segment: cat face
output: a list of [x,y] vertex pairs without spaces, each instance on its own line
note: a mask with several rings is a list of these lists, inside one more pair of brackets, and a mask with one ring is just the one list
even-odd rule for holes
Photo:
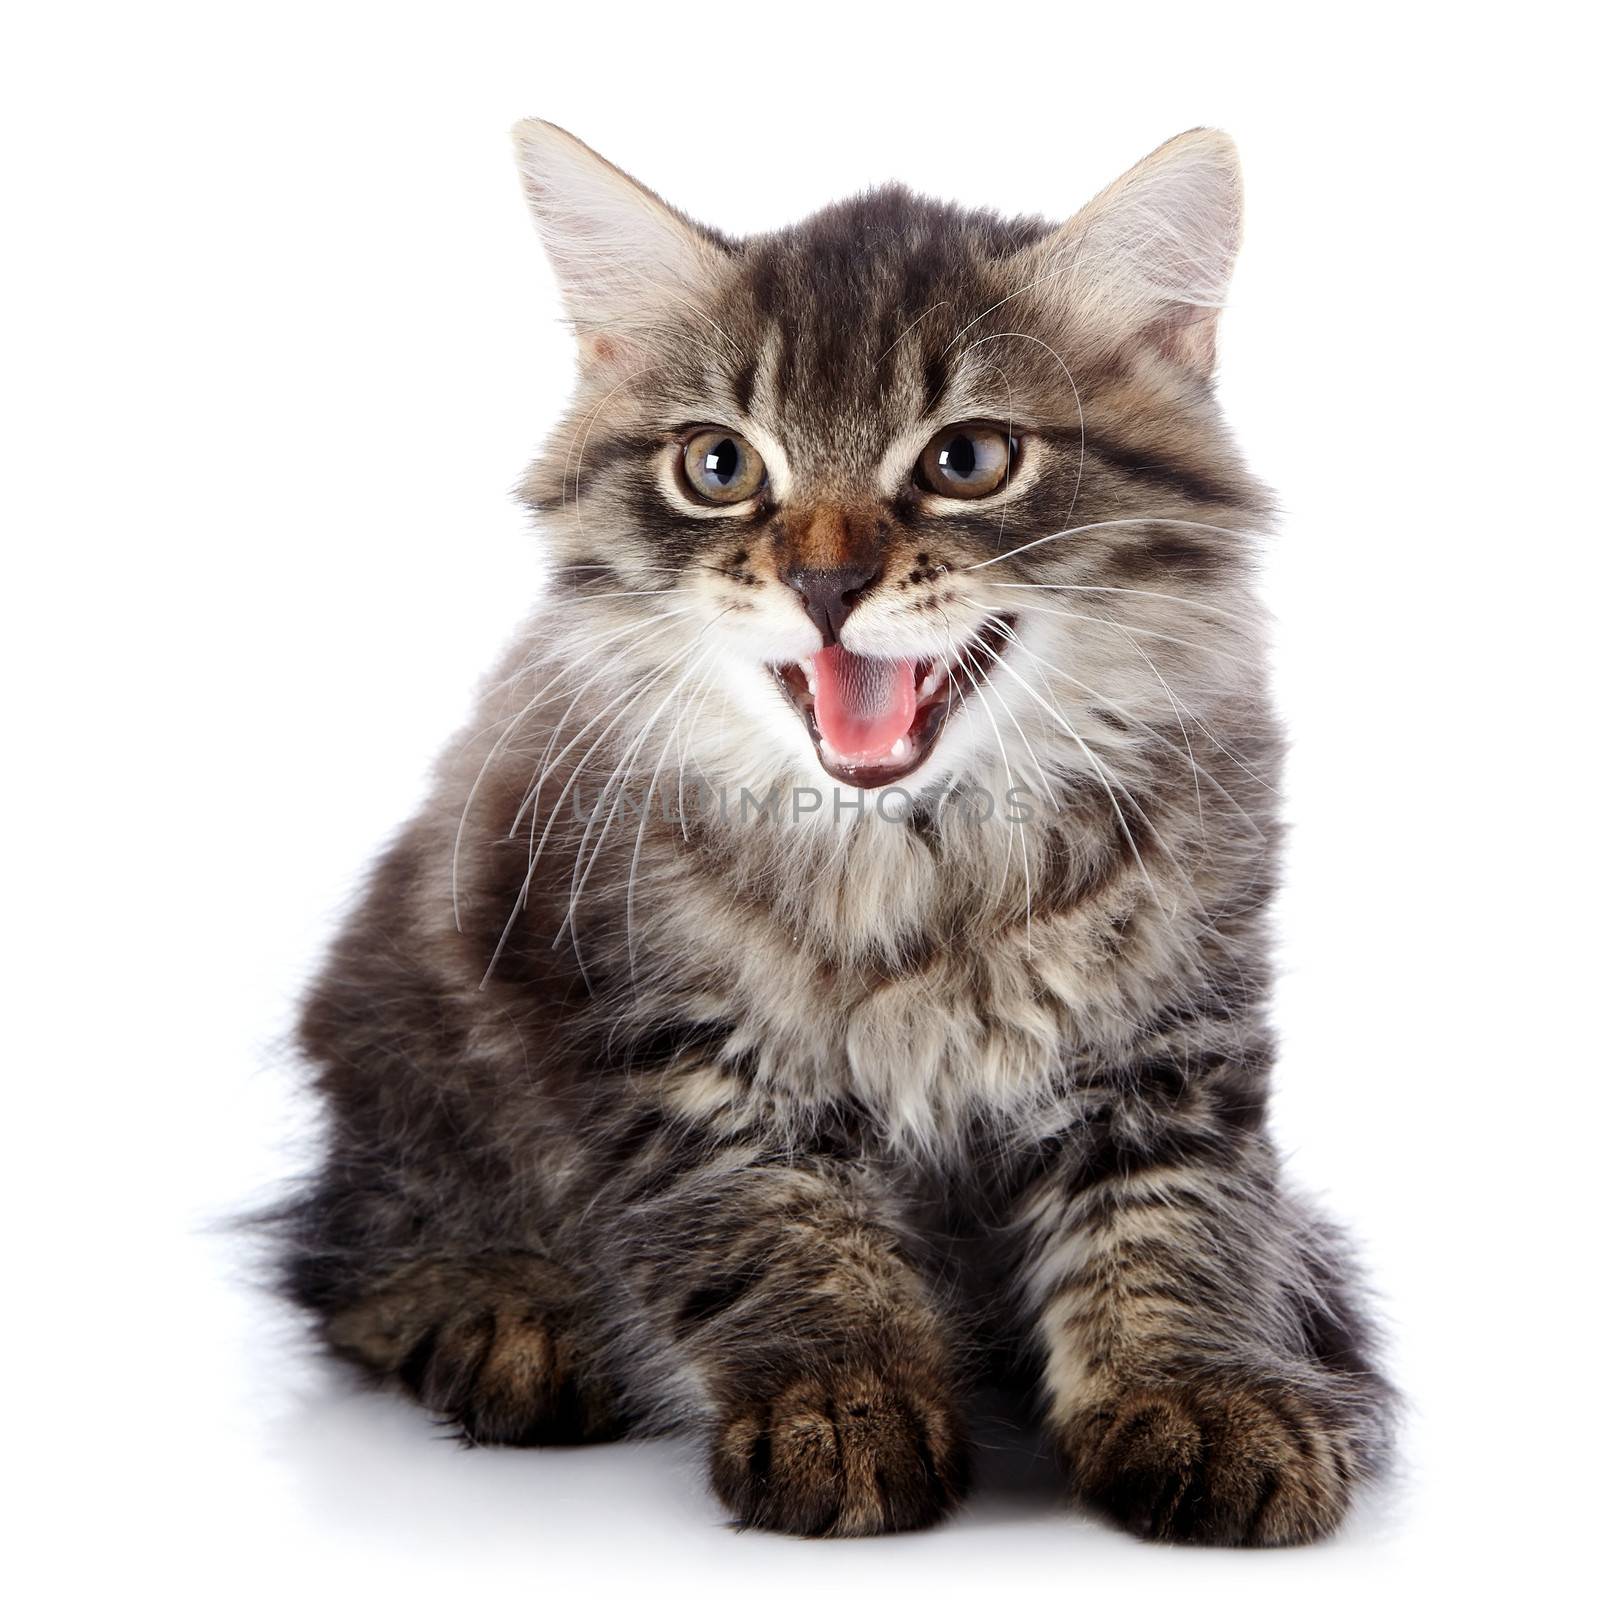
[[689,222],[561,131],[536,122],[518,129],[522,172],[581,342],[577,403],[524,485],[553,545],[563,653],[586,644],[642,748],[680,752],[715,782],[929,792],[980,783],[1043,794],[1072,769],[1113,781],[1150,752],[1154,729],[1246,686],[1255,631],[1243,582],[1262,499],[1231,452],[1210,394],[1214,326],[1237,235],[1237,178],[1229,142],[1203,130],[1166,145],[1063,227],[960,210],[890,188],[841,204],[778,234],[734,242]]

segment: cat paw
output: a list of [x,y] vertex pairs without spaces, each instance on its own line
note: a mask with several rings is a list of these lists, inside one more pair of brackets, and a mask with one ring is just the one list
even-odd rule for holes
[[333,1349],[378,1375],[394,1379],[470,1444],[517,1446],[576,1444],[616,1437],[622,1426],[608,1391],[594,1377],[569,1307],[534,1270],[497,1259],[492,1263],[432,1264],[410,1269],[332,1316],[325,1330]]
[[1064,1453],[1076,1493],[1084,1501],[1136,1535],[1157,1541],[1232,1546],[1280,1546],[1306,1543],[1334,1530],[1348,1506],[1353,1478],[1348,1450],[1337,1432],[1304,1400],[1282,1385],[1168,1384],[1128,1391],[1082,1418],[1069,1430]]
[[808,1536],[856,1536],[914,1529],[936,1522],[958,1502],[966,1483],[966,1448],[959,1415],[941,1386],[925,1381],[894,1381],[869,1373],[803,1379],[724,1414],[711,1445],[712,1486],[742,1525]]

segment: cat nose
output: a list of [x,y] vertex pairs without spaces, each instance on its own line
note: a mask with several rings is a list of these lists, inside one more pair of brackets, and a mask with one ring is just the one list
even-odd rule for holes
[[803,608],[822,634],[824,647],[838,643],[840,631],[848,614],[862,597],[882,575],[882,563],[850,562],[824,568],[806,567],[792,568],[783,573],[784,581],[798,594]]

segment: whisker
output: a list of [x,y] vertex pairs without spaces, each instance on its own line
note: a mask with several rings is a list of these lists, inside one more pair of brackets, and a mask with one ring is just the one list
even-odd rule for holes
[[1076,270],[1077,258],[1075,253],[1073,261],[1039,275],[996,301],[964,325],[946,345],[941,353],[948,353],[949,349],[973,327],[1012,300],[1053,279]]
[[[1020,602],[1013,602],[1017,609],[1038,611],[1111,627],[1125,634],[1138,633],[1218,655],[1225,659],[1250,667],[1253,663],[1211,646],[1139,628],[1107,618],[1103,618],[1046,607],[1030,606]],[[1273,784],[1219,738],[1206,720],[1181,701],[1190,718],[1216,749],[1237,768],[1271,793],[1277,794],[1278,790]],[[1173,694],[1165,679],[1156,670],[1153,662],[1146,652],[1130,636],[1129,641],[1151,667],[1169,695]],[[1024,585],[990,585],[994,587],[1029,587]],[[1160,594],[1158,590],[1149,593]],[[1061,669],[1052,667],[1055,672]],[[1146,591],[1127,591],[1137,593]]]
[[[552,728],[539,762],[534,768],[507,837],[514,837],[531,800],[536,802],[538,777],[547,765],[564,728],[578,707],[584,690],[593,685],[592,675],[569,689],[566,707]],[[607,637],[614,639],[633,633],[642,635],[607,658],[607,666],[620,665],[650,643],[660,629],[650,625],[668,619],[692,614],[694,607],[682,607],[673,611],[615,631]],[[599,651],[590,649],[556,677],[561,677],[591,661]],[[581,738],[584,729],[576,737]]]
[[[572,501],[577,508],[580,532],[582,528],[581,488],[581,471],[582,455],[595,422],[613,397],[627,387],[632,380],[631,376],[620,381],[605,393],[586,417],[582,433],[576,442],[579,446],[578,458],[579,462],[578,476],[573,485]],[[562,481],[562,505],[567,504],[567,487],[575,440],[569,439],[563,462]]]
[[[529,861],[520,890],[480,983],[480,989],[486,986],[510,936],[511,930],[526,905],[534,874],[561,809],[588,761],[611,731],[627,714],[625,707],[616,713],[590,744],[576,764],[556,800],[549,818],[535,845],[532,826],[529,835]],[[644,680],[613,697],[564,748],[557,760],[563,760],[576,744],[610,707],[650,686],[692,648],[698,636],[649,673]],[[542,787],[548,772],[548,766],[533,789],[535,796]],[[513,837],[526,805],[526,800],[512,826]]]
[[[960,679],[964,673],[971,679],[972,685],[976,690],[976,678],[971,675],[970,667],[957,655],[953,654],[948,669],[952,686],[958,694],[964,713],[971,702]],[[1002,864],[999,880],[995,883],[986,904],[998,908],[1005,904],[1006,886],[1004,875],[1005,866],[1009,864],[1009,838],[1006,862]]]
[[[574,710],[584,685],[579,688],[552,732],[545,756],[532,779],[512,823],[507,837],[515,837],[531,802],[537,809],[537,798],[551,764],[549,751]],[[638,685],[626,685],[605,704],[573,737],[553,760],[557,765],[566,757],[589,729],[614,706],[627,700],[636,692]],[[657,666],[643,682],[650,683],[665,669]],[[627,656],[646,641],[640,640],[623,653]]]
[[1240,613],[1205,602],[1159,590],[1101,585],[984,580],[987,587],[1002,589],[1029,589],[1047,591],[1065,591],[1127,595],[1151,598],[1204,610],[1246,627],[1253,625],[1253,620]]
[[[1118,779],[1117,783],[1134,812],[1149,830],[1154,840],[1188,890],[1191,907],[1202,911],[1203,902],[1188,871],[1172,850],[1149,816],[1133,795],[1127,784]],[[1208,773],[1206,775],[1260,837],[1260,830],[1231,794]],[[1177,748],[1146,724],[1129,714],[1131,721],[1147,729],[1155,739],[1177,753]],[[1039,659],[1018,640],[1014,631],[1002,623],[1002,629],[1024,654],[1035,660]],[[1203,918],[1217,939],[1227,939],[1210,918]],[[1086,692],[1119,710],[1114,704],[1085,685],[1079,684]],[[1078,682],[1057,668],[1049,668],[1074,683]],[[1167,913],[1170,922],[1171,914],[1170,909]]]
[[[637,983],[636,954],[634,936],[634,908],[638,871],[651,802],[664,765],[675,746],[677,731],[687,707],[687,701],[680,706],[669,738],[665,741],[645,794],[633,853],[631,859],[625,901],[625,929],[631,980]],[[714,640],[694,659],[673,691],[674,696],[710,656],[714,647]]]
[[[573,885],[566,918],[556,932],[552,944],[558,943],[564,931],[574,920],[579,900],[597,861],[607,833],[626,792],[626,784],[651,729],[696,663],[692,663],[669,690],[654,713],[630,740],[598,794],[575,855],[573,871]],[[586,866],[584,853],[601,810],[606,804],[608,796],[613,797],[605,821],[589,852]]]
[[697,731],[714,680],[708,672],[692,701],[694,714],[680,749],[680,757],[678,773],[678,806],[680,826],[685,843],[689,840],[686,800],[684,794],[684,779],[689,762],[693,761],[697,771],[703,776],[703,769],[694,753],[694,736]]
[[[1202,833],[1203,829],[1203,808],[1199,800],[1198,781],[1203,776],[1233,808],[1258,837],[1264,837],[1254,819],[1231,792],[1211,773],[1195,760],[1191,745],[1186,753],[1146,721],[1056,665],[1045,661],[1024,645],[1012,634],[1015,647],[1044,669],[1058,676],[1106,706],[1133,725],[1143,730],[1153,740],[1175,754],[1186,755],[1196,779],[1197,789],[1197,806],[1202,810]],[[1185,724],[1176,698],[1168,687],[1181,728]],[[1144,652],[1139,650],[1165,688],[1165,681]],[[1194,717],[1196,725],[1203,726],[1200,718]],[[1187,729],[1182,735],[1188,747]]]
[[573,503],[576,513],[580,537],[585,535],[583,520],[584,510],[581,483],[583,464],[589,437],[600,414],[612,397],[628,386],[632,380],[629,376],[611,388],[590,415],[586,423],[579,446],[576,467],[573,479]]
[[1062,529],[1035,539],[1014,549],[955,570],[963,572],[977,571],[1063,537],[1115,527],[1134,527],[1152,525],[1175,526],[1218,533],[1239,538],[1262,536],[1260,530],[1232,528],[1185,519],[1147,516],[1103,520]]
[[[986,335],[963,351],[963,362],[970,353],[993,340],[1011,338],[1021,339],[1040,345],[1056,362],[1071,388],[1076,406],[1080,443],[1080,448],[1074,487],[1064,520],[1070,523],[1081,490],[1086,462],[1087,434],[1081,396],[1075,379],[1065,361],[1051,345],[1033,335],[1009,331]],[[1001,526],[1003,531],[1005,509],[1002,505]],[[1008,380],[1008,395],[1011,388]]]
[[[1025,946],[1031,955],[1032,904],[1031,867],[1028,854],[1027,834],[1017,819],[1013,817],[1007,839],[1007,866],[1010,859],[1012,838],[1016,839],[1021,851],[1025,898]],[[1003,736],[988,704],[988,698],[983,692],[982,686],[974,679],[972,685],[994,731],[1003,768],[1006,774],[1008,796],[1015,793],[1016,788]],[[1003,865],[1002,876],[1006,873]]]
[[911,322],[880,355],[874,363],[874,368],[878,367],[920,323],[935,311],[952,303],[946,299],[930,305]]
[[[574,884],[567,913],[552,942],[557,945],[570,925],[576,941],[575,917],[580,898],[596,863],[626,789],[626,784],[650,731],[709,650],[707,645],[684,671],[648,719],[633,737],[597,798],[594,810],[579,842],[574,861]],[[601,807],[614,787],[615,797],[599,834],[590,850],[586,867],[584,863],[584,851]],[[716,614],[695,634],[686,647],[670,657],[669,666],[682,659],[721,617],[728,614],[730,607]],[[663,762],[671,744],[665,744],[662,756]],[[655,682],[657,674],[646,682]]]
[[[1129,635],[1128,642],[1140,656],[1163,689],[1171,706],[1184,742],[1186,756],[1193,774],[1197,822],[1203,842],[1208,840],[1203,799],[1200,784],[1200,768],[1194,754],[1188,731],[1188,725],[1181,709],[1178,698],[1150,655]],[[1250,824],[1260,838],[1260,831],[1251,820]]]
[[[1169,921],[1173,920],[1172,909],[1163,907],[1130,827],[1112,788],[1106,770],[1063,713],[1051,709],[1032,687],[1001,655],[979,639],[975,641],[995,663],[1013,677],[1038,704],[1057,720],[1076,744],[1097,775],[1111,804],[1120,829],[1133,854],[1138,867],[1155,904],[1163,909]],[[1151,825],[1129,793],[1128,800],[1147,827]]]
[[[1059,813],[1060,807],[1054,793],[1054,787],[1047,777],[1022,725],[1003,697],[996,696],[998,703],[1012,723],[1019,735],[1028,753],[1040,782],[1042,791],[1055,810]],[[981,694],[981,687],[974,681],[974,688]]]
[[1021,601],[1013,602],[1016,609],[1061,617],[1111,628],[1171,643],[1186,649],[1193,649],[1217,656],[1244,667],[1253,667],[1256,663],[1215,646],[1192,640],[1095,616],[1042,605],[1031,605]]
[[675,611],[637,623],[630,623],[607,634],[576,660],[560,672],[536,694],[513,716],[484,759],[464,801],[453,844],[451,867],[451,891],[454,922],[457,932],[462,931],[459,895],[459,864],[461,847],[468,816],[477,794],[491,765],[526,716],[544,701],[559,680],[594,656],[610,641],[656,624],[662,624],[685,612]]

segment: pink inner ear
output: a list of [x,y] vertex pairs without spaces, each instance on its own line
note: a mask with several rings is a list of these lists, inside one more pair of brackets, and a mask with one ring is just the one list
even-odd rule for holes
[[630,368],[637,360],[637,348],[627,337],[608,332],[581,332],[579,336],[579,349],[582,362],[590,366],[609,369],[619,376]]
[[620,367],[628,363],[633,350],[627,340],[608,333],[585,333],[580,338],[580,347],[587,359],[603,366]]
[[1165,357],[1202,374],[1211,372],[1215,366],[1216,354],[1217,314],[1214,308],[1198,306],[1178,306],[1155,321],[1146,334]]

